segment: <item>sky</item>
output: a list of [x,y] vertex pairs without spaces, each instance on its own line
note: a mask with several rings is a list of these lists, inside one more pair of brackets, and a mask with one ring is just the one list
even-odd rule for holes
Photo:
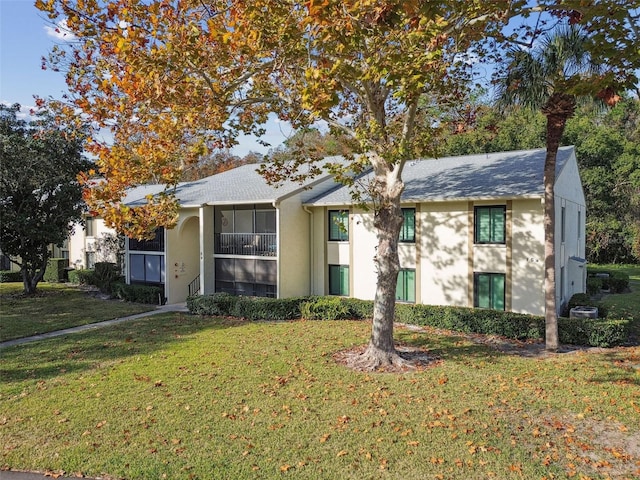
[[[25,112],[35,105],[34,95],[45,98],[52,97],[58,99],[68,92],[63,74],[42,69],[42,57],[47,55],[54,45],[64,41],[46,16],[34,7],[34,0],[0,0],[0,102],[11,105],[15,103],[21,104]],[[263,139],[270,143],[272,148],[278,146],[291,132],[290,128],[273,117],[266,126],[267,132]],[[252,137],[240,137],[238,146],[232,150],[236,155],[243,156],[250,151],[266,154],[269,148],[258,144]]]

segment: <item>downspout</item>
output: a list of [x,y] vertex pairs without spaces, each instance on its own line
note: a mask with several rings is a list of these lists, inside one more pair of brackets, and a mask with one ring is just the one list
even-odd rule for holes
[[276,290],[276,298],[280,298],[281,274],[281,265],[280,256],[281,252],[280,231],[280,221],[279,200],[273,200],[272,205],[276,212],[276,257],[277,267]]
[[309,295],[313,295],[313,279],[314,261],[313,254],[314,250],[313,245],[314,240],[313,231],[313,213],[307,205],[302,205],[303,209],[309,216],[309,243],[308,241],[309,249]]

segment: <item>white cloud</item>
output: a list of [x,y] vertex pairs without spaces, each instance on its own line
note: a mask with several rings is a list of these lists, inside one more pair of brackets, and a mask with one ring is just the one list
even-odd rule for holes
[[72,31],[68,28],[66,19],[63,19],[54,26],[49,25],[45,25],[44,29],[47,35],[57,40],[70,42],[76,39],[76,38]]

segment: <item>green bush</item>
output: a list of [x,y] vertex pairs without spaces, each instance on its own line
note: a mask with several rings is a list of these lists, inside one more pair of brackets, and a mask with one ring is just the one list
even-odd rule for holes
[[234,315],[236,303],[239,297],[227,293],[222,292],[209,295],[200,295],[192,296],[187,298],[187,308],[191,314],[219,316],[230,316]]
[[116,282],[111,285],[111,295],[116,298],[131,302],[149,304],[158,304],[163,303],[163,288],[156,286],[131,284],[131,285],[119,282]]
[[611,293],[622,293],[626,291],[629,287],[629,276],[623,272],[615,271],[610,274],[609,283],[610,285]]
[[302,303],[300,309],[302,317],[309,320],[341,320],[349,318],[353,318],[349,306],[338,297],[321,297]]
[[587,293],[590,295],[594,295],[598,294],[602,290],[603,284],[602,279],[597,277],[589,276],[586,281]]
[[559,318],[558,321],[560,343],[566,344],[590,346],[607,348],[624,344],[627,341],[629,332],[629,322],[626,320],[613,320],[582,318]]
[[22,274],[20,271],[0,271],[0,283],[21,282],[23,281]]
[[[340,301],[349,309],[350,314],[350,318],[357,319],[371,319],[373,316],[373,301],[369,300],[364,300],[353,298],[348,298],[340,297]],[[401,303],[395,306],[397,308]]]
[[68,259],[62,258],[51,258],[47,260],[47,264],[43,278],[44,282],[55,283],[64,282],[66,279],[66,269],[69,263]]
[[94,270],[90,269],[84,270],[68,270],[68,278],[70,283],[80,285],[95,285]]
[[112,293],[112,284],[119,280],[120,273],[116,264],[108,262],[96,262],[95,265],[94,274],[92,278],[93,284],[99,288],[102,293]]
[[288,320],[300,318],[301,314],[300,312],[301,304],[308,299],[300,297],[292,298],[280,299],[261,297],[239,297],[236,303],[233,315],[251,320]]

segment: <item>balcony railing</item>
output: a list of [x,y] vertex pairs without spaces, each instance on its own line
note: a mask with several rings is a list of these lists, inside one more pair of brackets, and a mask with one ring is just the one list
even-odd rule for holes
[[221,233],[215,235],[215,254],[237,255],[260,256],[276,256],[277,250],[276,233]]

